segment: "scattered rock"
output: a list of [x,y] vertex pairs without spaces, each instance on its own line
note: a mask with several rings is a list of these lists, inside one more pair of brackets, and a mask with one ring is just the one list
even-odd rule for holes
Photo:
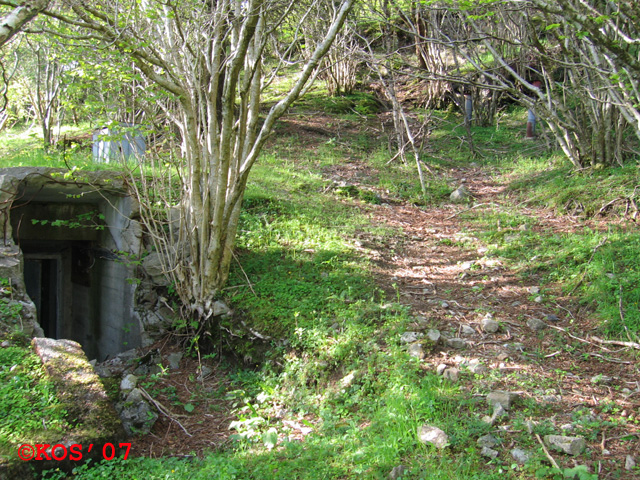
[[122,380],[120,385],[120,389],[125,392],[128,392],[136,388],[138,380],[138,377],[132,374],[127,374]]
[[476,333],[475,329],[468,325],[465,324],[461,326],[461,334],[467,336],[475,335]]
[[500,419],[508,416],[508,414],[501,404],[495,404],[494,407],[492,416],[484,416],[482,420],[486,423],[493,425]]
[[470,200],[471,195],[468,189],[463,185],[462,185],[450,194],[450,200],[455,203],[464,203]]
[[140,389],[134,388],[127,396],[124,402],[115,406],[118,411],[124,428],[129,435],[140,434],[148,434],[158,417],[158,415],[143,398]]
[[466,343],[464,339],[460,338],[451,338],[446,341],[447,345],[451,348],[458,349],[462,349],[466,348]]
[[515,351],[520,352],[524,352],[524,346],[522,343],[516,342],[514,343],[510,344],[506,344],[504,345],[511,349],[512,349]]
[[637,465],[635,460],[633,456],[631,455],[627,455],[625,461],[625,469],[628,470],[632,470],[637,467],[635,466]]
[[405,343],[412,343],[424,336],[424,334],[420,332],[406,332],[401,335],[401,336],[400,340]]
[[435,329],[432,329],[428,330],[427,335],[428,340],[436,344],[440,341],[441,337],[441,333],[437,330]]
[[442,448],[446,447],[449,443],[449,439],[447,434],[439,428],[425,424],[418,428],[418,436],[420,441],[424,444],[430,444],[438,448]]
[[466,261],[461,264],[461,269],[465,271],[468,270],[472,269],[473,267],[476,263],[475,261]]
[[485,374],[488,372],[488,368],[485,366],[481,364],[473,364],[469,366],[469,370],[474,374],[480,375]]
[[530,294],[536,295],[540,293],[540,287],[535,286],[527,288]]
[[542,396],[542,401],[545,403],[558,403],[562,401],[562,399],[561,395],[553,394],[547,394]]
[[495,447],[500,444],[500,443],[499,439],[489,433],[478,438],[477,442],[478,446],[491,448]]
[[517,448],[515,448],[510,451],[511,455],[518,464],[522,465],[526,463],[530,459],[530,455],[525,451],[521,449]]
[[111,378],[113,375],[112,371],[106,366],[102,365],[95,365],[94,369],[98,375],[102,378]]
[[388,478],[391,480],[396,480],[402,477],[404,474],[406,470],[404,466],[403,465],[399,465],[395,467],[394,467],[389,474]]
[[552,322],[560,322],[561,320],[557,315],[553,314],[547,314],[545,318],[546,318],[547,321]]
[[536,318],[531,318],[526,321],[527,325],[531,330],[536,331],[540,331],[545,329],[548,327],[546,323]]
[[456,382],[458,381],[459,377],[459,371],[457,368],[451,367],[452,368],[448,368],[443,371],[443,376],[445,379],[455,383]]
[[536,424],[532,421],[531,420],[527,420],[525,423],[525,425],[529,434],[533,434]]
[[444,309],[448,309],[449,307],[449,303],[445,301],[442,301],[441,303],[441,307]]
[[500,418],[507,417],[508,415],[506,410],[501,404],[497,403],[498,404],[494,404],[493,413],[491,417],[491,424],[493,425],[496,421],[500,419]]
[[173,353],[169,355],[168,354],[167,360],[169,364],[170,369],[174,370],[178,370],[180,367],[180,362],[183,356],[184,355],[180,352],[176,352],[178,353]]
[[353,383],[355,379],[357,371],[353,371],[349,373],[349,374],[342,378],[340,382],[343,388],[347,388],[350,387]]
[[485,446],[486,447],[482,447],[480,454],[485,457],[492,458],[490,459],[495,459],[499,454],[499,452],[490,448]]
[[414,343],[409,346],[408,352],[410,356],[420,359],[423,359],[425,355],[422,345],[418,343]]
[[444,371],[449,367],[445,364],[439,364],[436,369],[437,374],[439,375],[443,375]]
[[483,331],[487,332],[488,333],[495,333],[499,330],[500,326],[499,323],[492,318],[488,317],[485,317],[482,321],[481,323]]
[[169,278],[165,274],[164,260],[158,252],[153,252],[142,259],[141,265],[144,270],[149,276],[154,284],[162,286],[167,286],[170,282]]
[[228,315],[231,313],[231,310],[224,302],[220,301],[215,301],[212,307],[212,312],[214,317]]
[[209,367],[206,365],[201,365],[200,373],[197,378],[198,381],[201,381],[213,372],[213,369]]
[[576,456],[583,452],[586,446],[586,441],[581,437],[573,437],[557,435],[545,435],[544,440],[549,446],[557,450],[573,456]]
[[538,303],[542,303],[543,299],[542,296],[536,296],[534,300],[534,302]]
[[502,406],[506,410],[510,410],[512,405],[517,399],[519,395],[515,393],[500,391],[494,391],[487,395],[486,399],[489,404],[494,406],[498,404]]
[[606,375],[600,374],[591,378],[591,383],[598,385],[610,385],[614,382],[614,378]]
[[569,423],[568,423],[560,426],[560,429],[565,432],[570,432],[574,430],[575,428],[573,424]]
[[7,339],[0,344],[0,347],[5,348],[7,348],[11,346],[11,344]]
[[419,326],[424,328],[428,326],[428,320],[426,317],[419,315],[415,317],[415,319]]

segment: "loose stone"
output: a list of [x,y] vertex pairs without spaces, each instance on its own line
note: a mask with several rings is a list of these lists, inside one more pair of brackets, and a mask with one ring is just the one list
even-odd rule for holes
[[517,448],[513,448],[510,452],[512,456],[517,463],[522,465],[526,463],[530,459],[530,455],[525,451],[521,449]]
[[481,325],[482,325],[483,332],[484,331],[488,333],[495,333],[499,330],[500,326],[498,322],[490,318],[485,317],[482,321]]
[[483,456],[493,459],[495,459],[499,454],[499,452],[490,448],[486,447],[482,447],[480,454]]
[[390,480],[396,480],[402,477],[405,473],[406,468],[402,465],[398,465],[392,469],[388,476]]
[[409,355],[416,358],[421,359],[423,359],[425,355],[421,344],[417,343],[410,345],[408,351]]
[[448,368],[444,370],[443,374],[443,378],[452,382],[457,382],[459,378],[459,371],[457,368],[451,367],[453,368]]
[[527,325],[531,330],[536,331],[540,331],[545,329],[548,327],[545,322],[536,318],[531,318],[527,320]]
[[401,335],[401,336],[400,340],[404,343],[412,343],[416,341],[422,337],[424,335],[420,332],[406,332]]
[[449,338],[451,339],[447,339],[447,345],[452,348],[457,349],[462,349],[466,348],[466,343],[464,339],[460,338]]
[[498,439],[494,436],[490,434],[486,434],[478,438],[477,443],[479,446],[484,447],[492,448],[496,446],[500,443]]
[[509,392],[498,391],[494,391],[487,395],[486,399],[489,404],[492,405],[500,404],[505,410],[510,410],[513,402],[518,398],[518,394]]
[[583,452],[586,446],[586,442],[584,438],[580,437],[573,437],[557,435],[547,435],[543,438],[547,444],[557,450],[573,456],[576,456]]
[[442,448],[446,447],[449,443],[449,439],[447,434],[439,428],[434,426],[427,425],[425,424],[418,428],[418,436],[420,441],[424,444],[430,444],[438,448]]

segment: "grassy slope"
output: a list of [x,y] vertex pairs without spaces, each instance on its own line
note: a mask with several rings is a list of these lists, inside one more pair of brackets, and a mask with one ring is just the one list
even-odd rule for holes
[[[366,204],[325,193],[327,183],[317,172],[346,158],[363,158],[382,168],[387,156],[372,140],[349,138],[308,146],[294,136],[280,136],[254,171],[246,198],[237,254],[245,273],[235,267],[225,294],[258,331],[287,341],[274,346],[269,360],[258,370],[240,375],[235,448],[193,461],[135,459],[79,469],[77,478],[167,478],[230,478],[384,478],[395,465],[404,464],[412,473],[404,478],[531,478],[531,470],[512,469],[509,465],[486,468],[474,441],[488,427],[474,421],[486,407],[460,394],[457,387],[421,370],[416,360],[409,358],[397,339],[410,320],[405,308],[384,297],[373,285],[366,259],[353,246],[353,233],[365,229],[381,237],[394,233],[369,225]],[[585,231],[578,234],[539,233],[522,235],[518,241],[506,243],[497,223],[515,228],[530,221],[515,208],[468,218],[498,254],[509,259],[525,275],[533,269],[546,272],[547,278],[571,289],[581,279],[576,291],[596,305],[615,333],[623,328],[606,309],[618,309],[615,293],[622,290],[628,312],[633,305],[640,245],[633,229],[619,227],[608,232]],[[544,206],[562,209],[570,185],[572,198],[580,198],[587,211],[596,211],[615,196],[632,195],[639,178],[635,168],[569,175],[566,164],[519,139],[522,112],[513,112],[496,129],[474,128],[475,142],[484,157],[476,160],[511,182],[513,193]],[[431,137],[427,161],[435,170],[450,163],[463,165],[473,161],[462,139],[464,131],[454,128],[458,118],[442,116]],[[413,168],[396,162],[372,184],[404,198],[423,202]],[[449,452],[436,452],[417,443],[415,431],[422,422],[430,422],[453,434]],[[293,431],[275,415],[285,405],[287,418],[313,430],[303,442],[285,440]],[[438,201],[452,189],[443,179],[430,182],[430,201]],[[271,450],[275,433],[281,443]],[[248,346],[244,355],[254,354]],[[247,285],[245,272],[253,284]]]

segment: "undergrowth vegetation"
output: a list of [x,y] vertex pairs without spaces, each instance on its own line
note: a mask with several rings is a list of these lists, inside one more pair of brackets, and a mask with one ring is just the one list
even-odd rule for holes
[[14,337],[17,341],[14,345],[0,348],[0,419],[0,455],[9,458],[16,458],[17,447],[23,444],[46,443],[47,439],[57,439],[69,426],[66,417],[66,413],[57,397],[53,382],[49,379],[39,358],[26,343],[21,345],[19,337]]
[[[233,305],[237,316],[270,344],[268,350],[259,352],[249,340],[239,344],[237,354],[258,368],[236,371],[231,397],[235,402],[232,443],[227,449],[189,460],[137,458],[77,466],[74,478],[216,479],[385,478],[395,466],[405,465],[408,479],[479,479],[532,478],[541,465],[542,451],[525,467],[482,458],[475,440],[491,428],[479,419],[490,410],[481,400],[484,390],[474,396],[427,370],[407,352],[399,337],[414,320],[408,308],[382,291],[381,285],[392,286],[393,278],[373,278],[366,249],[354,240],[362,232],[372,241],[382,242],[400,232],[371,222],[371,205],[381,195],[392,201],[402,200],[425,206],[442,203],[457,186],[442,175],[429,177],[425,199],[412,164],[392,161],[382,141],[346,131],[342,136],[310,140],[286,133],[276,138],[253,171],[243,205],[234,265],[222,296]],[[637,167],[575,173],[561,159],[522,139],[522,111],[514,110],[503,117],[497,128],[473,127],[475,155],[471,152],[457,114],[436,114],[423,161],[436,173],[453,166],[487,168],[509,180],[512,207],[487,206],[463,212],[461,218],[473,222],[474,235],[491,248],[489,253],[509,260],[522,276],[543,275],[543,286],[574,295],[601,315],[603,332],[618,337],[640,331],[640,242],[635,225],[626,220],[606,229],[584,226],[567,233],[544,228],[518,204],[545,206],[566,213],[579,207],[583,219],[620,197],[602,212],[622,215],[639,182]],[[366,164],[370,174],[358,177],[358,189],[372,194],[344,195],[332,187],[331,166],[350,162]],[[416,431],[425,421],[450,433],[450,447],[443,452],[421,444]],[[347,125],[369,114],[367,99],[357,98],[334,118],[336,123]],[[30,360],[4,348],[7,379],[14,364],[30,365]],[[44,478],[59,480],[67,478],[63,472],[48,472]],[[538,478],[551,478],[559,472],[541,472]]]

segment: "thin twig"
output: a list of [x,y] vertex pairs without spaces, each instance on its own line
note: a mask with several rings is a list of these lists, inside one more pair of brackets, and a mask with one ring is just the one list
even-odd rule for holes
[[[548,327],[561,331],[570,337],[581,342],[596,346],[605,351],[611,352],[609,351],[612,351],[608,349],[599,345],[594,344],[594,343],[582,338],[577,337],[568,332],[567,330],[561,327],[556,326],[548,324],[547,323]],[[598,338],[596,337],[590,337],[593,338]]]
[[602,355],[594,353],[588,353],[589,356],[597,357],[609,362],[619,364],[632,364],[632,362],[619,359],[606,357]]
[[596,342],[603,344],[616,345],[635,349],[640,350],[640,344],[635,342],[628,342],[612,340],[607,340],[599,339],[601,338],[594,336],[589,337]]
[[153,398],[148,394],[144,388],[139,387],[144,397],[152,403],[156,407],[158,411],[164,415],[169,419],[174,422],[178,424],[188,437],[193,437],[180,422],[176,419],[174,415],[171,415],[171,412],[159,402]]
[[541,445],[545,454],[555,468],[560,468],[556,461],[555,460],[550,454],[543,442],[539,434],[536,433],[535,435],[537,439]]
[[231,251],[233,257],[237,263],[241,270],[247,282],[247,284],[251,290],[253,294],[257,297],[257,295],[253,288],[251,283],[245,271],[239,261],[237,257],[233,251]]
[[625,330],[627,337],[628,338],[630,342],[634,343],[632,337],[631,339],[631,334],[626,324],[625,319],[623,307],[623,289],[621,284],[619,287],[619,301],[618,303],[620,319],[621,319],[621,323],[623,326]]
[[582,274],[580,279],[576,284],[572,290],[571,289],[570,295],[572,295],[583,282],[585,277],[587,273],[587,266],[591,263],[594,258],[597,251],[600,248],[607,242],[608,238],[606,235],[599,244],[594,248],[591,256],[588,262],[585,264],[583,273]]

